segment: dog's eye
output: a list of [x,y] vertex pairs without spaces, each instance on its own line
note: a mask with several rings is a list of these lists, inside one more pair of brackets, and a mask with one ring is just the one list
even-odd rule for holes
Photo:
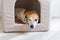
[[30,21],[31,21],[31,19],[27,19]]
[[37,21],[37,19],[34,20]]

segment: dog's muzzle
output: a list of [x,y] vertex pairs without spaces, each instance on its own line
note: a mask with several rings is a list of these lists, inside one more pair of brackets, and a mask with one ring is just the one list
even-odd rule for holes
[[33,30],[34,26],[35,25],[30,25],[30,29],[31,27]]

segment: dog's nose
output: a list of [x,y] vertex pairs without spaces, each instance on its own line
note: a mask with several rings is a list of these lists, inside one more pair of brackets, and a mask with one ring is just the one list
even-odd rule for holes
[[31,28],[34,28],[34,25],[30,25]]

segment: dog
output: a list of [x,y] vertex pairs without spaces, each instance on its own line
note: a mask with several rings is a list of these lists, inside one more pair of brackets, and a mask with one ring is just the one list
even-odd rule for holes
[[29,10],[21,8],[16,8],[15,12],[15,16],[22,21],[27,24],[28,24],[31,29],[35,28],[37,26],[39,18],[39,16],[37,12],[32,10]]

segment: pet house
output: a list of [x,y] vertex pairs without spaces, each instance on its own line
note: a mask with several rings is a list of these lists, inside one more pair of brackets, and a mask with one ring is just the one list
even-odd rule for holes
[[[5,32],[18,31],[48,31],[49,27],[49,17],[50,5],[50,1],[48,0],[2,0],[3,4],[3,29]],[[39,13],[39,23],[38,23],[36,28],[35,29],[31,29],[27,24],[21,24],[20,22],[20,24],[16,22],[15,15],[15,9],[18,8],[23,8],[27,9],[34,10]]]

